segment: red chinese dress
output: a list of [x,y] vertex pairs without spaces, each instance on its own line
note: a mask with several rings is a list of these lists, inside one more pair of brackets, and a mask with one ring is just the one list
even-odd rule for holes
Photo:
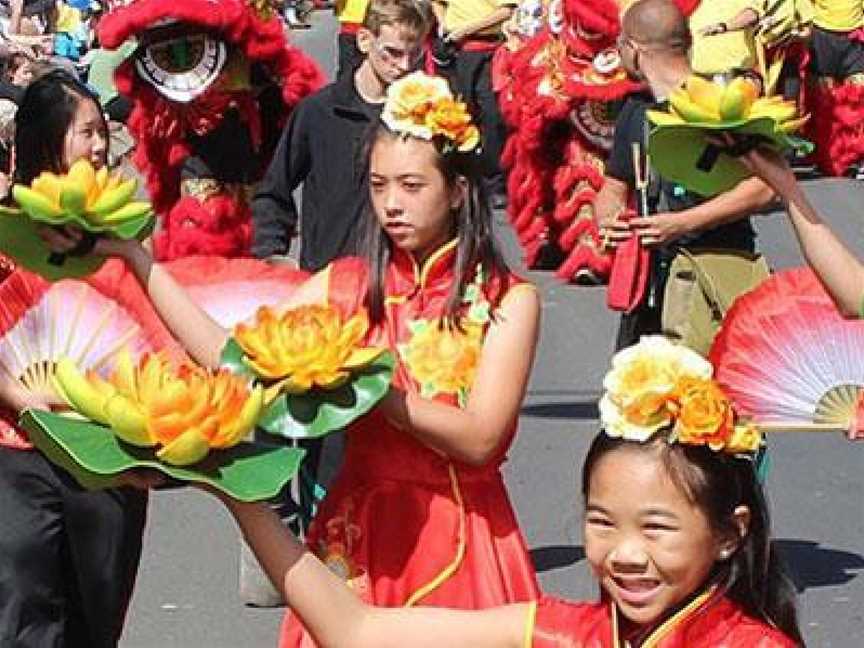
[[724,597],[709,591],[696,597],[687,605],[642,638],[625,638],[618,633],[617,615],[610,603],[603,601],[595,603],[576,603],[545,597],[536,603],[532,603],[526,630],[526,648],[795,648],[795,642],[780,631],[759,620],[749,616],[735,603]]
[[[313,521],[307,539],[309,547],[366,601],[381,606],[443,606],[473,610],[535,599],[539,596],[534,570],[499,471],[516,429],[511,430],[494,460],[482,467],[468,466],[430,449],[374,411],[348,428],[343,466]],[[453,282],[456,240],[440,248],[420,268],[409,254],[397,250],[386,275],[387,319],[374,335],[376,342],[386,344],[399,359],[393,384],[426,397],[455,405],[466,401],[488,323],[490,294],[532,288],[512,277],[500,288],[478,278],[466,291],[462,333],[437,326]],[[280,647],[316,645],[289,611],[282,629]]]

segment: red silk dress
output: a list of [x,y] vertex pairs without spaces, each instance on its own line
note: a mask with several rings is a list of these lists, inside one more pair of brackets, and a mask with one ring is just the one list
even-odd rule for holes
[[525,635],[525,648],[795,648],[796,643],[778,630],[761,621],[747,615],[736,603],[709,591],[694,598],[691,602],[644,637],[628,639],[618,634],[616,614],[608,602],[588,603],[576,603],[544,597],[536,603],[532,603]]
[[[499,471],[516,429],[511,430],[494,460],[481,468],[462,464],[425,446],[374,411],[348,428],[344,464],[311,525],[307,540],[310,549],[347,582],[366,601],[381,606],[443,606],[476,609],[534,600],[539,596],[534,570]],[[456,241],[451,241],[430,257],[421,269],[408,254],[397,250],[386,276],[387,319],[373,337],[375,342],[387,345],[399,359],[393,383],[402,388],[455,406],[467,398],[489,317],[488,296],[530,287],[512,277],[500,288],[476,280],[467,290],[462,335],[437,326],[452,285]],[[280,636],[280,647],[316,646],[289,610]]]

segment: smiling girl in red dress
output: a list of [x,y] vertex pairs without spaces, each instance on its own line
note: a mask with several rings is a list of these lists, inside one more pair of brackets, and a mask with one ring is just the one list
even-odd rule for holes
[[796,618],[793,592],[777,561],[771,542],[767,509],[757,476],[756,458],[762,444],[760,432],[747,424],[736,424],[731,404],[711,377],[711,366],[695,353],[658,338],[644,339],[639,345],[622,351],[613,361],[613,369],[604,382],[608,392],[601,403],[604,431],[590,447],[583,469],[585,551],[588,562],[602,587],[600,601],[577,603],[549,598],[482,611],[379,609],[363,604],[282,529],[278,519],[266,507],[224,499],[271,578],[282,586],[287,602],[322,646],[349,648],[438,648],[749,648],[788,648],[803,645]]

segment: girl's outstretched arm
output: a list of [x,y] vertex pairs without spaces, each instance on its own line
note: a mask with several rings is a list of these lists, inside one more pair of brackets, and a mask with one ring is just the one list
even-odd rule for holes
[[397,425],[425,444],[461,461],[475,465],[483,465],[495,456],[502,442],[514,423],[521,407],[534,358],[539,328],[540,304],[536,289],[530,283],[513,287],[502,301],[485,337],[473,386],[466,406],[462,408],[426,399],[416,394],[392,389],[381,403],[382,411]]
[[[106,256],[116,256],[124,259],[148,295],[156,311],[169,329],[196,362],[204,366],[216,368],[219,364],[220,355],[229,333],[217,324],[206,312],[191,299],[185,289],[177,283],[164,267],[154,261],[149,251],[138,241],[100,238],[93,249],[94,254]],[[82,231],[69,227],[60,229],[47,227],[40,230],[40,235],[50,249],[63,254],[74,248],[81,239]]]
[[271,580],[283,593],[287,603],[322,648],[441,648],[519,648],[526,644],[526,634],[532,610],[530,604],[519,604],[479,611],[460,611],[437,608],[376,608],[365,604],[340,580],[294,538],[268,506],[244,503],[217,494],[236,519],[248,543]]
[[860,317],[864,300],[864,266],[827,225],[809,201],[785,159],[777,152],[759,149],[748,154],[743,159],[750,168],[772,186],[787,206],[790,219],[804,257],[826,287],[841,312],[848,317]]

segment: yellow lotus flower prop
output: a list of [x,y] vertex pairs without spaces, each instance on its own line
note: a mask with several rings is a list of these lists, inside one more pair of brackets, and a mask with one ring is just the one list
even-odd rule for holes
[[670,112],[648,111],[648,117],[655,124],[665,126],[692,124],[705,125],[723,123],[734,123],[768,117],[775,123],[775,132],[783,134],[790,134],[800,129],[810,116],[799,117],[796,103],[776,95],[760,97],[758,87],[751,81],[742,77],[736,78],[726,85],[720,85],[693,74],[687,80],[684,87],[675,90],[669,95]]
[[735,454],[757,452],[762,443],[762,436],[755,427],[747,423],[736,423],[734,410],[727,396],[712,378],[713,368],[709,362],[690,349],[673,344],[663,336],[645,336],[639,343],[621,351],[613,357],[612,368],[604,379],[605,393],[600,402],[601,422],[607,435],[644,443],[661,429],[668,428],[670,441],[692,445],[707,445],[714,450]]
[[185,466],[197,463],[205,458],[211,449],[231,448],[241,442],[251,433],[263,407],[263,391],[261,387],[250,388],[248,380],[223,369],[216,372],[209,371],[190,363],[176,365],[160,354],[144,354],[136,366],[126,351],[119,355],[112,373],[105,379],[91,369],[82,373],[70,359],[61,359],[57,364],[55,381],[58,390],[75,410],[90,420],[109,426],[120,439],[132,445],[142,447],[160,447],[155,456],[165,463],[176,466]]
[[405,364],[411,374],[421,386],[421,395],[431,398],[440,393],[456,395],[467,402],[467,396],[474,382],[482,347],[484,329],[483,324],[468,320],[463,322],[461,329],[454,326],[443,325],[437,320],[421,320],[411,324],[412,335],[408,343],[400,346],[400,351]]
[[137,180],[125,179],[117,174],[110,175],[106,167],[95,170],[89,161],[82,159],[74,163],[66,175],[61,176],[48,172],[41,173],[29,186],[15,185],[12,191],[13,197],[22,210],[33,219],[51,224],[62,224],[72,222],[90,231],[98,232],[120,228],[124,225],[152,217],[152,208],[149,202],[133,200],[137,189]]
[[382,120],[392,131],[426,140],[441,138],[449,145],[461,152],[473,151],[479,143],[479,131],[473,123],[465,103],[456,100],[452,93],[446,80],[440,77],[430,76],[420,72],[415,72],[395,82],[389,87],[386,102],[381,116]]
[[234,331],[234,339],[243,351],[245,363],[258,377],[270,383],[265,396],[268,403],[281,392],[301,394],[316,388],[330,390],[340,387],[349,380],[353,372],[370,364],[384,352],[385,348],[360,346],[368,331],[369,323],[365,310],[361,310],[351,317],[344,320],[337,309],[329,305],[309,304],[287,310],[280,315],[268,307],[259,308],[254,325],[239,324]]

